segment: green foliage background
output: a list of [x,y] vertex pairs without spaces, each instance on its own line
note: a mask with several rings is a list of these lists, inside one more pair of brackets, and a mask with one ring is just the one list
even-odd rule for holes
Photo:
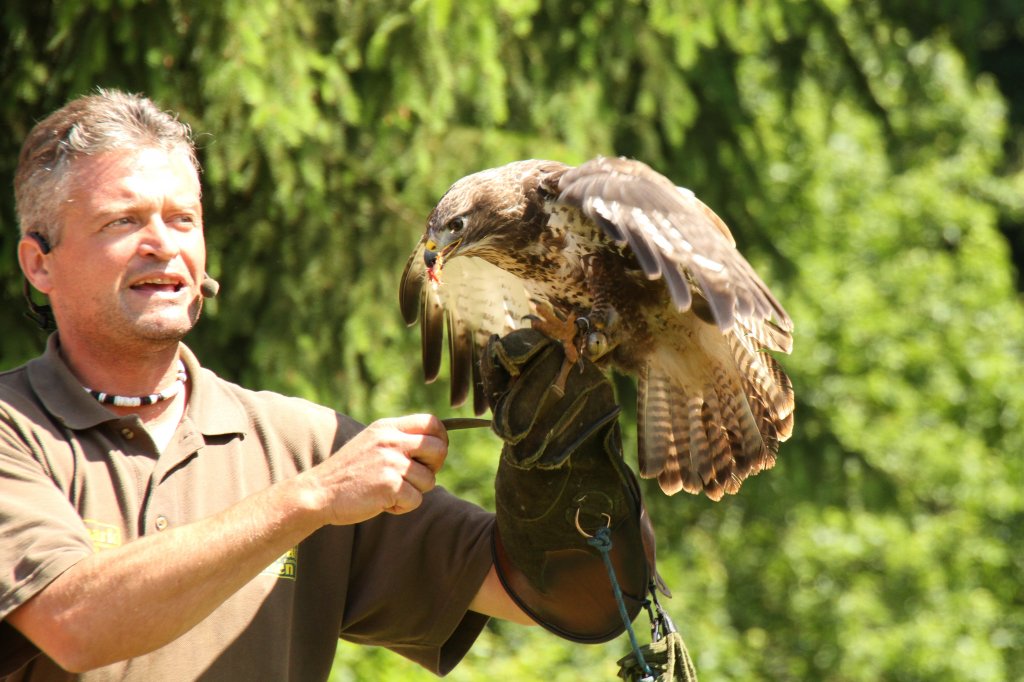
[[[189,342],[220,374],[247,385],[306,396],[367,420],[407,410],[445,412],[446,386],[420,381],[417,334],[403,326],[397,309],[396,282],[431,207],[451,182],[468,172],[531,156],[578,162],[599,154],[636,156],[694,190],[728,222],[745,252],[796,320],[795,352],[784,361],[798,390],[797,430],[773,471],[747,482],[739,496],[717,504],[687,496],[667,499],[645,488],[659,535],[660,569],[676,595],[669,603],[704,680],[1008,680],[1024,671],[1024,387],[1024,324],[1013,259],[1024,252],[1024,14],[1015,0],[966,3],[930,0],[593,0],[583,1],[137,0],[7,1],[1,10],[5,37],[0,47],[0,171],[5,189],[0,212],[0,368],[12,367],[40,351],[42,338],[22,316],[11,181],[19,144],[34,122],[69,99],[99,86],[144,92],[191,124],[200,140],[211,270],[223,289]],[[542,631],[495,623],[450,679],[611,680],[625,641],[594,647],[565,644]],[[458,434],[442,482],[488,506],[497,444],[486,434]],[[432,678],[391,653],[341,645],[333,680]],[[620,382],[625,405],[632,401],[629,383]]]

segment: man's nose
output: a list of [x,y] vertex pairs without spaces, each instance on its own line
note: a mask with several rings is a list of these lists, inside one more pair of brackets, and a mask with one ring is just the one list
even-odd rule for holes
[[153,215],[142,230],[139,248],[140,253],[145,256],[150,256],[164,260],[169,260],[177,255],[181,251],[176,236],[175,231],[167,225],[159,215]]

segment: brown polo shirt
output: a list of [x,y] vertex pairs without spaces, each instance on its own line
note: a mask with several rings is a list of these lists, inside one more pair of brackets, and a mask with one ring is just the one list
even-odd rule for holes
[[[249,495],[311,467],[332,454],[361,428],[358,423],[329,409],[299,399],[243,389],[200,367],[192,352],[181,346],[192,389],[186,414],[165,451],[159,454],[138,417],[112,415],[85,392],[59,356],[57,335],[53,335],[43,356],[0,376],[0,680],[72,680],[43,654],[31,644],[3,619],[73,564],[90,554],[217,513]],[[384,514],[359,525],[321,528],[261,573],[189,632],[156,652],[82,675],[76,679],[189,680],[323,680],[328,677],[338,638],[387,647],[442,675],[458,663],[487,620],[467,609],[490,566],[491,515],[436,488],[417,511],[399,516]]]

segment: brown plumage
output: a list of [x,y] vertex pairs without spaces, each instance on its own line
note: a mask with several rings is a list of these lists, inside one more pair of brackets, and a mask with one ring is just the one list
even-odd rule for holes
[[[792,384],[770,352],[791,350],[792,320],[740,253],[726,224],[696,197],[636,160],[598,158],[574,168],[554,161],[526,160],[467,176],[454,184],[431,213],[425,234],[407,263],[400,287],[401,310],[409,325],[420,319],[425,379],[437,378],[446,334],[450,351],[452,405],[462,404],[473,389],[475,411],[480,415],[487,407],[479,386],[477,356],[491,334],[504,334],[552,312],[570,323],[578,316],[590,323],[580,340],[583,352],[598,363],[638,377],[639,466],[642,477],[657,477],[664,492],[703,492],[712,500],[737,491],[745,478],[774,465],[779,444],[792,434],[794,402]],[[559,337],[572,352],[569,335]]]

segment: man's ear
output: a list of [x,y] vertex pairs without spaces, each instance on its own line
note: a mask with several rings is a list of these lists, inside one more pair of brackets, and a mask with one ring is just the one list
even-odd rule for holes
[[45,294],[49,294],[52,287],[48,258],[45,257],[52,251],[50,245],[44,236],[36,232],[31,232],[21,237],[18,246],[18,258],[20,266],[26,278],[36,289]]

